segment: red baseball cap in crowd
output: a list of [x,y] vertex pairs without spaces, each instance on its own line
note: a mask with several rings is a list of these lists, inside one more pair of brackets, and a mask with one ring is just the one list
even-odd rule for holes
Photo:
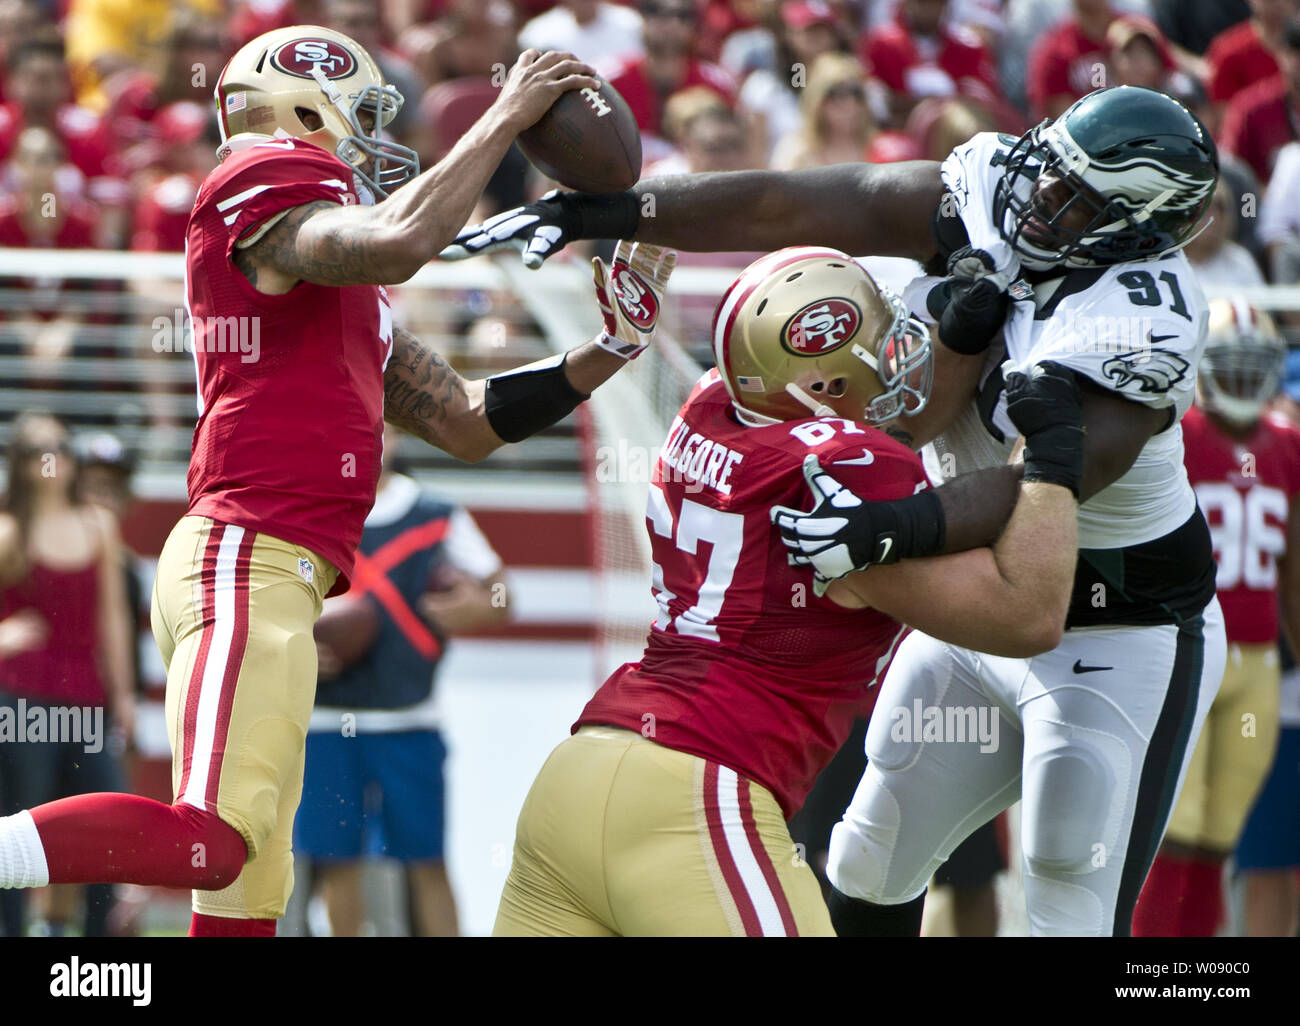
[[1155,22],[1145,16],[1134,14],[1125,14],[1115,18],[1109,26],[1106,35],[1107,42],[1112,50],[1121,50],[1128,46],[1134,39],[1140,37],[1148,39],[1156,49],[1160,60],[1166,70],[1174,70],[1175,64],[1167,40]]
[[160,109],[153,122],[153,126],[160,142],[170,145],[186,145],[197,141],[202,137],[209,114],[207,106],[191,101],[176,101]]
[[793,29],[804,29],[816,24],[835,24],[837,20],[835,13],[824,0],[792,0],[781,7],[781,17],[786,26]]

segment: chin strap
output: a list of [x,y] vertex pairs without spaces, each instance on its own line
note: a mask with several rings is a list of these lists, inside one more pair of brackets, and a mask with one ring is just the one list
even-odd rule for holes
[[836,411],[825,404],[818,401],[794,383],[786,383],[785,391],[803,405],[812,411],[813,415],[819,417],[836,417]]
[[[784,391],[810,410],[814,417],[838,417],[837,411],[818,401],[794,383],[787,383]],[[754,412],[733,401],[733,407],[739,420],[750,427],[762,427],[782,423],[782,419],[768,416]]]

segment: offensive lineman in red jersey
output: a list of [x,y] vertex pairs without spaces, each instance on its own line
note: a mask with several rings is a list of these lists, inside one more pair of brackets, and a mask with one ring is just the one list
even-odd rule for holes
[[[403,104],[364,49],[340,32],[298,25],[262,35],[233,56],[214,89],[222,126],[221,164],[202,185],[187,230],[187,294],[199,391],[199,416],[188,480],[190,505],[160,555],[153,610],[154,632],[168,668],[167,715],[173,750],[173,806],[127,795],[86,795],[0,818],[0,886],[27,887],[50,883],[129,882],[194,888],[193,935],[271,935],[292,889],[291,826],[302,786],[304,738],[314,696],[317,663],[311,628],[327,595],[346,590],[365,516],[374,501],[385,419],[466,460],[477,460],[562,418],[649,341],[657,305],[642,306],[641,317],[559,357],[477,382],[464,381],[420,341],[393,325],[384,285],[406,280],[455,235],[515,136],[536,121],[565,90],[595,86],[591,68],[566,54],[526,51],[511,70],[494,105],[440,164],[420,176],[415,154],[379,134]],[[612,273],[597,266],[597,298],[605,309],[621,303],[628,279],[643,293],[661,292],[674,261],[653,247],[623,248]]]
[[[621,667],[600,688],[539,774],[520,814],[512,865],[494,926],[496,935],[780,935],[833,933],[818,882],[794,851],[785,823],[846,737],[907,623],[1002,654],[1046,652],[1059,640],[1074,568],[1075,502],[1069,488],[1040,479],[1024,485],[1014,513],[997,546],[929,560],[904,561],[831,583],[825,595],[805,595],[807,584],[772,531],[769,506],[802,501],[805,475],[816,493],[826,480],[810,457],[877,501],[908,496],[928,485],[918,456],[877,428],[922,409],[929,398],[932,354],[928,331],[847,256],[835,250],[799,246],[769,255],[748,267],[723,297],[713,323],[717,369],[704,375],[672,424],[650,488],[647,518],[655,562],[653,587],[660,609],[641,661]],[[1012,375],[1013,417],[1025,435],[1028,477],[1049,436],[1065,431],[1070,464],[1081,468],[1079,391],[1070,373]]]
[[1281,381],[1285,346],[1269,316],[1238,300],[1218,299],[1210,304],[1209,336],[1198,379],[1198,403],[1182,420],[1188,476],[1210,527],[1217,562],[1216,587],[1223,610],[1229,654],[1221,688],[1210,710],[1162,844],[1134,911],[1133,936],[1213,936],[1223,914],[1221,870],[1239,840],[1248,816],[1270,770],[1279,734],[1278,632],[1284,629],[1294,652],[1300,639],[1300,556],[1300,516],[1293,512],[1300,493],[1300,431],[1283,417],[1264,414]]

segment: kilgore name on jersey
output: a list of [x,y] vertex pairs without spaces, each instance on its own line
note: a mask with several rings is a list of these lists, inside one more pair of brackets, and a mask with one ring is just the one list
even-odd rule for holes
[[707,486],[722,495],[731,494],[730,476],[735,466],[744,461],[742,454],[694,430],[678,416],[673,421],[661,459],[661,474],[665,475],[664,479],[685,483],[688,491],[700,491]]

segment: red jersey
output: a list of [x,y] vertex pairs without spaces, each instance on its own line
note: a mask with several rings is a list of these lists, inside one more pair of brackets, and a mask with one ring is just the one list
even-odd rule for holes
[[[646,72],[646,58],[638,58],[623,66],[609,78],[610,83],[627,102],[641,132],[657,135],[661,133],[661,121],[668,94],[660,94]],[[736,85],[727,73],[715,65],[692,58],[688,62],[686,74],[682,82],[672,89],[672,93],[693,87],[702,86],[711,90],[730,106],[734,106],[736,101]]]
[[1285,144],[1297,138],[1297,116],[1291,107],[1285,82],[1282,76],[1277,75],[1256,83],[1234,97],[1227,105],[1219,138],[1220,145],[1250,165],[1260,182],[1267,182],[1271,176],[1278,152]]
[[107,697],[97,660],[99,563],[98,559],[77,570],[54,569],[33,561],[23,579],[0,590],[0,617],[7,618],[27,609],[35,612],[46,624],[50,634],[42,644],[0,660],[0,688],[14,696],[67,705],[102,705]]
[[38,246],[52,248],[94,248],[98,219],[98,209],[74,197],[59,197],[58,202],[64,204],[60,218],[50,220],[56,229],[51,237],[33,240],[24,226],[18,197],[0,195],[0,247],[13,248]]
[[[21,214],[21,200],[15,196],[0,196],[0,246],[7,248],[27,248],[32,247],[82,249],[95,248],[99,223],[99,209],[72,196],[58,196],[56,208],[59,216],[48,220],[36,219],[44,229],[54,229],[51,235],[32,238]],[[48,276],[39,278],[0,278],[0,288],[28,290],[29,298],[5,304],[7,309],[0,311],[0,322],[11,317],[35,317],[45,322],[70,314],[101,323],[105,316],[92,314],[88,317],[83,313],[85,293],[102,290],[108,283],[101,279],[97,282]],[[80,302],[71,302],[65,292],[83,292]],[[25,383],[30,387],[42,387],[45,383],[32,380]],[[98,306],[92,302],[91,311]]]
[[[129,188],[118,175],[121,169],[115,146],[101,117],[92,111],[74,104],[64,104],[56,111],[52,130],[65,150],[67,161],[76,167],[86,178],[89,197],[97,203],[118,204],[129,200]],[[17,102],[0,104],[0,162],[8,159],[15,147],[19,136],[27,126],[23,110]]]
[[174,174],[158,180],[145,190],[133,212],[130,249],[137,251],[158,252],[181,252],[185,248],[190,212],[193,207],[199,184],[194,177],[183,174]]
[[1285,554],[1290,503],[1300,490],[1300,431],[1283,418],[1271,415],[1262,418],[1249,438],[1233,439],[1216,428],[1200,408],[1193,406],[1182,421],[1187,472],[1210,528],[1217,564],[1216,587],[1223,610],[1228,641],[1246,644],[1275,643],[1279,633],[1277,558]]
[[674,420],[649,490],[647,519],[655,565],[653,590],[660,609],[642,658],[617,670],[594,695],[572,728],[598,723],[638,731],[666,746],[723,764],[770,790],[788,818],[799,809],[817,777],[849,735],[854,719],[870,709],[869,689],[886,665],[903,627],[876,610],[850,610],[813,595],[811,574],[791,565],[768,512],[773,503],[805,508],[810,500],[800,467],[811,451],[834,476],[862,497],[884,501],[912,494],[927,483],[918,455],[874,428],[836,419],[803,420],[749,428],[735,420],[728,395],[716,371],[707,373]]
[[1033,118],[1044,116],[1049,101],[1053,96],[1068,95],[1072,101],[1111,81],[1108,70],[1109,47],[1104,37],[1096,39],[1087,36],[1073,19],[1058,25],[1034,44],[1030,51],[1026,87]]
[[259,143],[233,154],[206,178],[198,193],[187,234],[187,291],[199,390],[200,417],[195,431],[188,481],[190,513],[263,532],[317,552],[341,572],[332,594],[346,590],[365,518],[374,501],[382,448],[383,373],[392,345],[391,316],[384,288],[371,285],[337,287],[301,282],[283,296],[257,292],[230,259],[238,240],[250,238],[271,218],[295,206],[322,200],[346,205],[362,202],[351,168],[322,149],[292,138]]
[[871,74],[895,92],[911,96],[947,95],[954,92],[974,92],[981,96],[998,95],[996,70],[989,55],[977,36],[964,28],[942,27],[936,40],[923,39],[912,34],[900,9],[893,21],[864,36],[858,53]]
[[1279,70],[1276,59],[1260,38],[1252,21],[1246,20],[1226,29],[1213,39],[1206,53],[1209,69],[1208,91],[1210,99],[1217,103],[1225,103],[1238,93],[1256,82],[1276,75]]

